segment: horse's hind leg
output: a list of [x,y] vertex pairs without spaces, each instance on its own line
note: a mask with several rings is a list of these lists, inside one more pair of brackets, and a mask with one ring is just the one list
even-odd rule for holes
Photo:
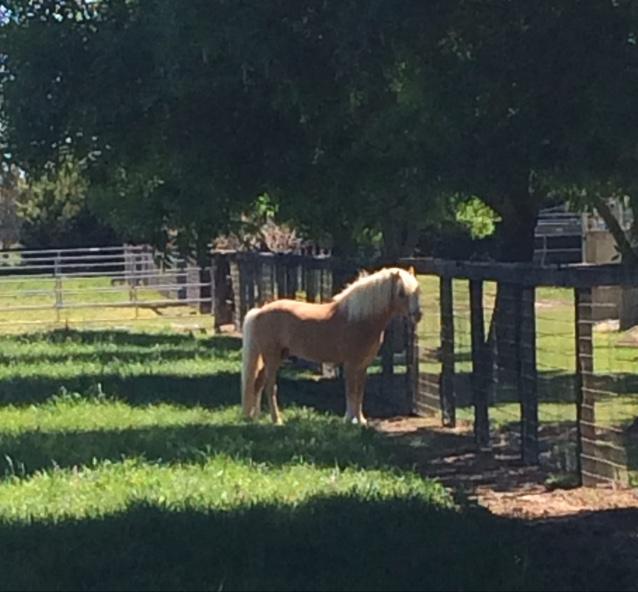
[[255,419],[259,417],[261,411],[261,407],[262,395],[264,389],[266,373],[265,367],[262,367],[259,371],[255,380],[254,387],[254,417]]
[[357,372],[355,367],[349,364],[344,364],[345,392],[346,406],[346,410],[344,418],[346,422],[350,422],[354,420],[356,416],[356,406],[357,398],[356,400],[357,384]]
[[367,421],[363,413],[363,402],[365,390],[365,385],[367,377],[366,368],[362,369],[357,369],[357,379],[356,383],[357,387],[355,401],[356,399],[356,407],[355,411],[357,420],[360,425],[366,425]]
[[278,369],[280,364],[280,359],[276,358],[270,358],[266,360],[265,373],[265,384],[264,389],[268,398],[268,402],[272,420],[274,424],[280,425],[283,423],[282,418],[277,401],[277,386],[276,382]]

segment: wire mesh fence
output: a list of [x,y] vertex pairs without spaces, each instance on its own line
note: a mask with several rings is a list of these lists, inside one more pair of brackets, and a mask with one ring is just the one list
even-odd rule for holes
[[609,298],[613,286],[637,308],[636,286],[638,279],[617,267],[569,266],[546,270],[531,268],[411,259],[404,262],[421,270],[423,319],[415,337],[419,352],[413,407],[416,414],[439,415],[443,425],[472,424],[478,446],[518,451],[524,463],[538,463],[561,473],[578,474],[585,483],[638,484],[638,335],[635,324],[623,331],[617,317],[621,308]]

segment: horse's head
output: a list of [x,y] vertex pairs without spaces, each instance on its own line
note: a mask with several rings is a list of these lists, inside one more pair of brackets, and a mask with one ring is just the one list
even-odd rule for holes
[[418,323],[422,316],[420,306],[420,285],[414,273],[414,269],[410,268],[410,272],[397,268],[392,271],[393,290],[392,288],[392,305],[396,313],[401,315],[408,316],[413,323]]

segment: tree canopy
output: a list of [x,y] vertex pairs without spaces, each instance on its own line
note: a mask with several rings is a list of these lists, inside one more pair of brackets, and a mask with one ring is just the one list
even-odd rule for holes
[[131,237],[162,243],[170,230],[186,244],[200,250],[214,235],[232,230],[233,221],[265,191],[279,204],[279,212],[311,234],[330,233],[338,247],[346,251],[365,233],[381,235],[387,257],[405,253],[414,246],[419,231],[464,198],[479,197],[498,214],[506,258],[530,258],[536,214],[549,193],[602,182],[631,187],[638,146],[635,104],[638,88],[637,8],[633,2],[620,0],[593,2],[571,1],[456,0],[417,2],[406,0],[282,0],[234,2],[214,0],[179,3],[169,0],[3,0],[7,16],[0,30],[2,117],[5,156],[35,177],[71,155],[87,176],[90,209]]

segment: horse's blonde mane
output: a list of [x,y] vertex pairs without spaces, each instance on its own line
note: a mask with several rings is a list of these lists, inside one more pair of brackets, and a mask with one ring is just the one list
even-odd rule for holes
[[371,274],[362,271],[357,279],[332,298],[346,311],[348,320],[358,320],[372,317],[388,309],[391,303],[394,280],[393,276],[398,273],[408,295],[418,289],[418,283],[415,277],[405,270],[398,268],[386,268]]

